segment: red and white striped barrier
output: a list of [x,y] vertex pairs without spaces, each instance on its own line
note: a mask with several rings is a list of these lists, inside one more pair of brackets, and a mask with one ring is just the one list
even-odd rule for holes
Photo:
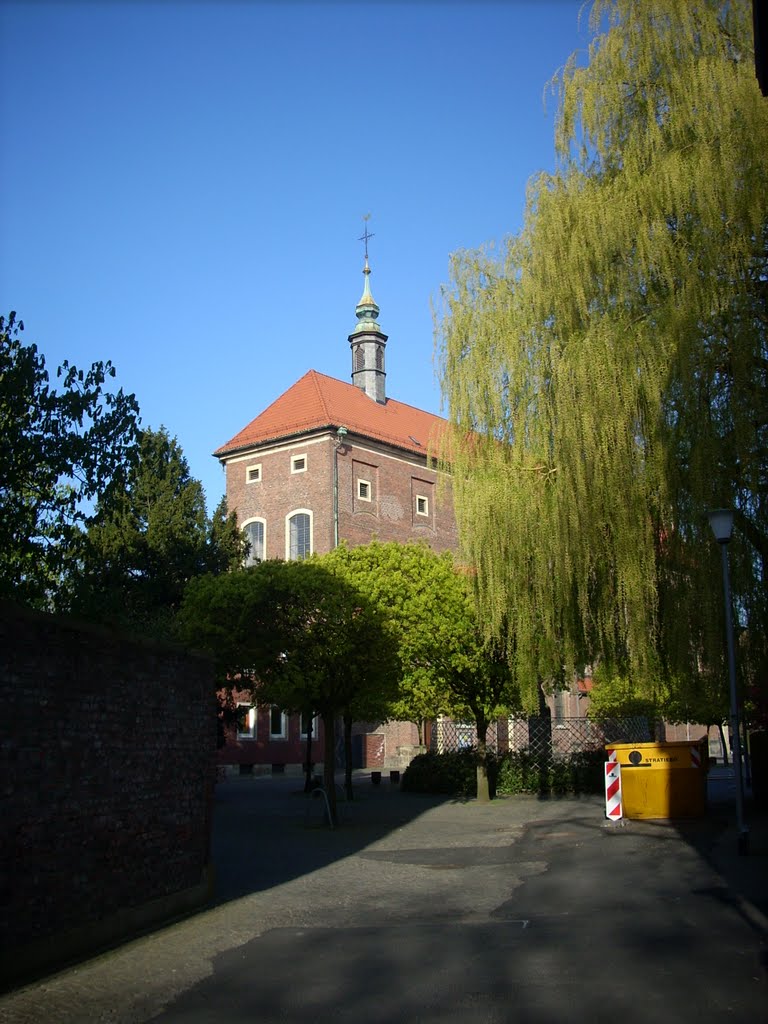
[[[609,760],[605,765],[606,817],[611,820],[620,820],[623,814],[622,810],[621,787],[621,767],[617,760]],[[609,751],[609,756],[615,756],[615,751]]]
[[699,748],[693,746],[690,748],[691,758],[691,766],[694,768],[701,768],[701,754]]

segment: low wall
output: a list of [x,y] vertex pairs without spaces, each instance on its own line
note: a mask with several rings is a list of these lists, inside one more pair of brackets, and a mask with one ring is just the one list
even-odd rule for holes
[[209,847],[216,738],[216,707],[211,664],[176,648],[0,603],[0,802],[3,825],[0,835],[0,984],[6,985],[125,937],[129,933],[193,908],[208,898]]

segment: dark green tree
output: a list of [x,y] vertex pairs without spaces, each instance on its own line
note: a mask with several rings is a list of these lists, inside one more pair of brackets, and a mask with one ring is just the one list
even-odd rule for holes
[[365,595],[331,572],[316,559],[286,562],[268,560],[253,567],[216,577],[208,576],[192,581],[186,590],[179,619],[181,634],[192,646],[209,651],[215,659],[219,685],[252,690],[254,703],[280,706],[284,711],[300,713],[315,712],[322,718],[324,729],[324,783],[334,824],[337,819],[334,777],[336,718],[380,710],[395,692],[400,673],[397,646],[384,614]]
[[81,536],[81,527],[92,520],[92,501],[120,489],[134,454],[139,412],[135,397],[104,388],[116,371],[110,362],[96,362],[85,372],[65,361],[56,373],[61,385],[58,390],[51,385],[44,357],[35,346],[21,343],[22,323],[13,312],[0,319],[0,595],[46,608],[55,603],[65,569],[70,562]]
[[141,431],[137,460],[131,465],[123,489],[114,489],[99,504],[84,540],[82,558],[72,578],[71,609],[91,619],[116,623],[156,637],[172,635],[174,618],[188,580],[207,573],[220,573],[242,564],[245,546],[233,515],[228,515],[223,501],[210,519],[207,515],[202,484],[192,477],[179,443],[163,428]]

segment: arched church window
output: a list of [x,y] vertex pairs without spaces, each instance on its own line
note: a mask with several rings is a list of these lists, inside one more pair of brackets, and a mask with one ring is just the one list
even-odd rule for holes
[[246,566],[251,566],[260,563],[264,558],[264,531],[265,525],[263,521],[253,521],[244,525],[243,532],[250,545],[249,551],[245,561]]
[[311,518],[309,512],[298,512],[288,517],[288,556],[291,560],[307,558],[311,553],[312,549],[311,526]]

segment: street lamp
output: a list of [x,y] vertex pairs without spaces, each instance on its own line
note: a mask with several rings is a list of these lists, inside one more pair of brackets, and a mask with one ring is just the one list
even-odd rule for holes
[[709,521],[714,535],[721,549],[725,612],[727,649],[730,690],[730,711],[734,769],[736,788],[737,841],[739,854],[746,855],[749,849],[749,832],[744,823],[743,803],[742,756],[739,731],[732,610],[730,587],[730,579],[727,546],[731,539],[733,528],[733,511],[726,509],[717,509],[709,512]]

